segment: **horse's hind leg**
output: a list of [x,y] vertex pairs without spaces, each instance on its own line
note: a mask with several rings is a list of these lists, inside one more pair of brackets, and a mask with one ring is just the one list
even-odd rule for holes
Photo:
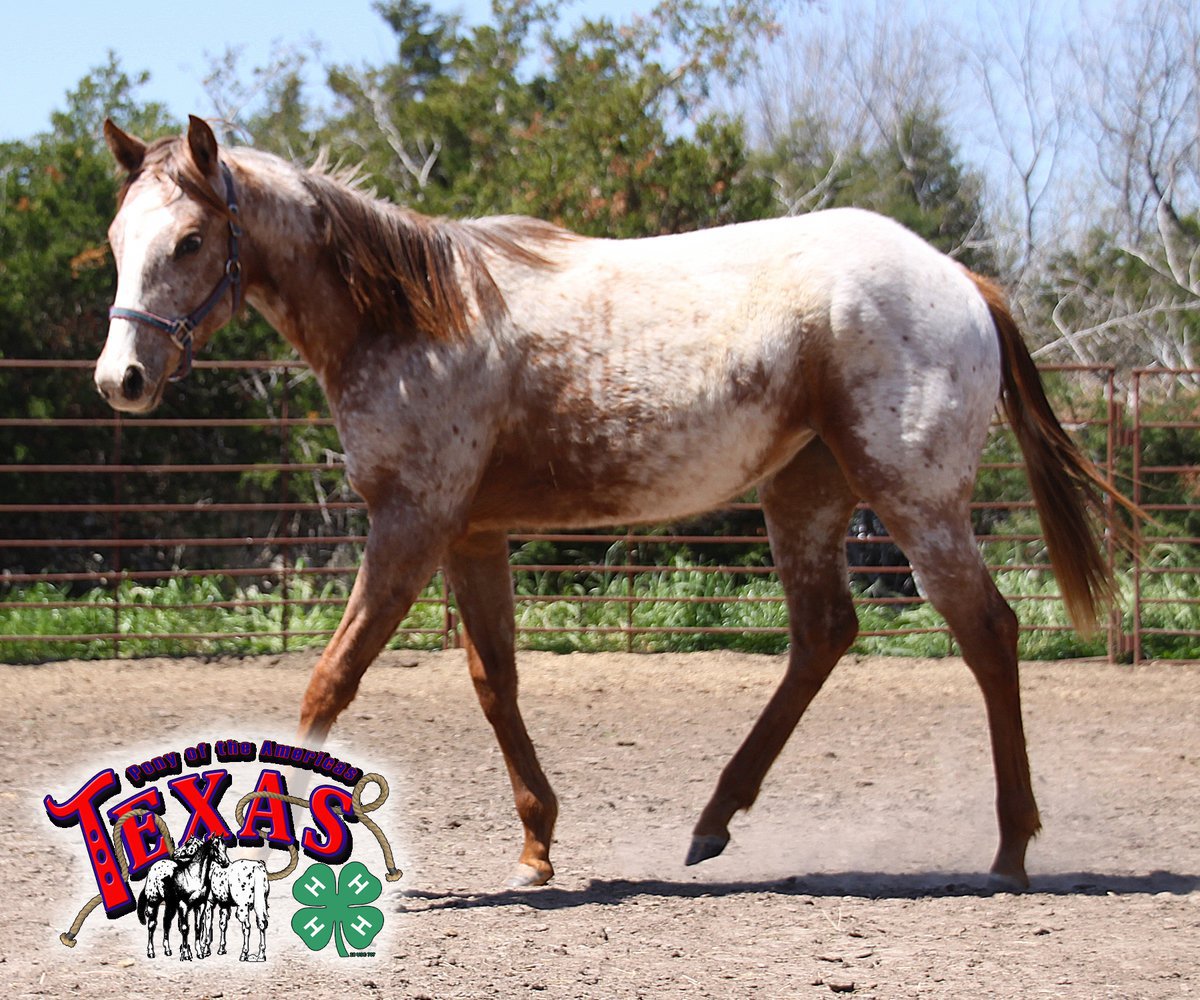
[[249,960],[249,939],[251,924],[251,918],[249,906],[238,904],[235,915],[242,930],[243,941],[241,951],[239,956],[239,960],[244,962]]
[[152,959],[155,957],[154,944],[154,937],[158,924],[158,919],[159,903],[155,902],[151,902],[146,907],[145,913],[148,937],[147,952],[147,957]]
[[524,828],[524,847],[509,886],[542,885],[554,876],[549,851],[558,809],[556,798],[539,763],[518,707],[518,683],[514,649],[514,609],[507,540],[503,533],[481,533],[467,537],[452,547],[446,569],[467,634],[467,651],[470,674],[485,715],[493,727],[507,767],[519,816]]
[[904,506],[894,492],[878,497],[878,507],[889,530],[905,552],[916,571],[925,594],[948,623],[984,696],[991,739],[997,792],[996,803],[1000,837],[999,848],[991,870],[995,881],[1006,886],[1027,887],[1025,856],[1028,844],[1041,827],[1031,781],[1021,710],[1017,654],[1018,627],[1016,617],[995,586],[982,559],[972,529],[966,499],[944,506],[932,506],[916,501]]
[[256,907],[252,910],[259,933],[260,939],[257,960],[261,962],[266,961],[266,934],[268,923],[268,914]]
[[816,439],[760,490],[775,564],[786,595],[789,615],[790,651],[786,673],[748,737],[724,769],[714,793],[697,822],[686,863],[691,865],[720,854],[729,839],[728,825],[735,812],[752,806],[767,772],[836,663],[857,635],[857,621],[850,595],[844,544],[845,533],[855,500],[828,448]]
[[174,917],[175,904],[172,898],[168,897],[163,902],[163,955],[170,958],[172,951],[169,939],[171,928]]

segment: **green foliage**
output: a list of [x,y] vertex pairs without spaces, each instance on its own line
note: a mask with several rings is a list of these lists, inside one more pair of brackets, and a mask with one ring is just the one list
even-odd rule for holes
[[[1127,368],[1144,367],[1184,368],[1194,366],[1200,334],[1200,314],[1195,293],[1173,272],[1166,248],[1160,243],[1142,245],[1098,225],[1090,230],[1079,246],[1054,253],[1039,294],[1034,299],[1035,310],[1046,317],[1044,329],[1070,333],[1056,340],[1060,355],[1089,362],[1097,360]],[[1193,257],[1200,246],[1200,217],[1194,214],[1173,220],[1177,228],[1175,237],[1189,248],[1185,257]],[[1183,380],[1195,387],[1195,376]]]
[[[716,23],[711,6],[687,3],[667,4],[648,19],[620,26],[605,18],[585,22],[570,34],[561,32],[561,4],[496,3],[494,23],[466,30],[457,17],[440,14],[418,0],[395,0],[378,8],[398,38],[396,62],[368,71],[333,70],[329,86],[344,100],[345,113],[329,122],[323,134],[333,151],[362,164],[383,193],[432,214],[469,215],[513,213],[545,217],[593,235],[632,236],[672,232],[765,215],[771,209],[765,184],[746,172],[747,153],[740,123],[709,116],[681,128],[672,127],[673,115],[692,111],[735,44],[751,37]],[[749,2],[732,5],[742,32],[764,32],[765,21]],[[664,39],[668,39],[680,64],[669,68],[662,65]]]
[[[114,591],[100,588],[75,597],[65,588],[42,583],[9,594],[0,622],[0,662],[17,663],[59,659],[121,656],[251,654],[281,651],[285,620],[290,651],[324,645],[339,620],[348,592],[341,578],[318,584],[313,577],[293,577],[285,600],[277,590],[215,577],[174,580],[154,588],[124,582]],[[522,648],[560,652],[636,650],[645,652],[732,649],[745,652],[782,653],[788,648],[782,588],[774,577],[739,577],[696,570],[681,564],[666,570],[630,575],[616,573],[565,589],[534,572],[517,574],[517,637]],[[1022,628],[1018,652],[1024,660],[1103,656],[1106,650],[1103,632],[1085,639],[1069,629],[1050,574],[1038,571],[999,572],[996,583],[1015,609]],[[1196,659],[1200,654],[1200,628],[1200,590],[1194,574],[1183,572],[1163,553],[1143,583],[1143,653],[1148,658]],[[874,655],[943,656],[956,652],[941,617],[927,604],[878,605],[865,600],[858,605],[861,634],[851,652]],[[392,648],[441,648],[445,617],[442,584],[436,579],[422,594],[391,643]],[[1132,602],[1127,591],[1121,601],[1127,609]],[[121,635],[116,650],[110,634]]]
[[[285,594],[277,587],[220,576],[175,578],[153,586],[125,580],[110,588],[95,588],[77,595],[67,586],[44,583],[8,590],[0,617],[0,663],[38,662],[55,659],[227,654],[248,655],[323,646],[338,624],[349,592],[342,577],[323,581],[313,576],[292,576]],[[391,642],[392,647],[439,648],[444,624],[444,598],[440,580],[434,580],[419,597]]]

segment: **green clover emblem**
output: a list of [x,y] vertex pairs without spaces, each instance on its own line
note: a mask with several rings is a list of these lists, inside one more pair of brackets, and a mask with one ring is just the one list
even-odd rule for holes
[[343,867],[338,877],[329,866],[321,863],[314,864],[292,884],[292,897],[305,906],[293,915],[291,927],[311,951],[319,951],[327,946],[332,938],[336,943],[338,955],[349,958],[348,946],[357,951],[366,950],[382,927],[384,919],[382,912],[371,904],[382,894],[382,883],[359,862],[351,862]]

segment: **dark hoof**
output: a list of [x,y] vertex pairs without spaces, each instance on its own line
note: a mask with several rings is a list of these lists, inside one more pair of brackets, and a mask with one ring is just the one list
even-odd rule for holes
[[728,843],[730,837],[717,835],[697,835],[693,837],[684,865],[691,866],[720,855]]

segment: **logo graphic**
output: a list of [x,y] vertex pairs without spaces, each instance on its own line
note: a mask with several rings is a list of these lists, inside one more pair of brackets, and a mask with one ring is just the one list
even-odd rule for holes
[[[146,929],[146,957],[156,958],[156,938],[161,927],[161,955],[172,956],[171,929],[178,929],[178,959],[209,958],[217,935],[216,955],[224,955],[231,912],[241,929],[240,961],[266,962],[270,882],[293,876],[302,852],[315,862],[292,886],[292,897],[303,905],[291,925],[307,948],[318,952],[335,940],[339,956],[364,957],[384,924],[382,911],[371,905],[382,895],[382,882],[359,861],[352,861],[355,828],[366,828],[380,845],[388,882],[402,878],[382,829],[368,814],[380,808],[389,796],[388,781],[324,753],[282,743],[223,740],[189,746],[183,753],[171,751],[129,765],[122,773],[135,791],[122,799],[122,774],[112,767],[100,770],[65,799],[46,794],[43,801],[49,820],[62,829],[77,828],[98,891],[59,939],[72,948],[87,916],[99,907],[110,920],[135,912]],[[287,851],[291,859],[277,872],[260,860],[231,857],[228,849],[241,846]],[[289,794],[286,769],[301,769],[306,795]],[[242,781],[250,790],[236,800],[225,793]],[[183,830],[178,845],[171,835],[171,826]],[[321,777],[340,784],[319,784]]]
[[247,962],[251,919],[256,923],[260,933],[256,961],[266,961],[266,945],[268,877],[264,863],[244,859],[230,862],[224,841],[210,837],[202,840],[194,837],[151,867],[137,902],[138,920],[147,926],[147,957],[155,958],[154,940],[160,906],[164,907],[162,944],[164,956],[172,955],[169,936],[173,917],[179,916],[180,960],[190,960],[193,953],[188,941],[189,922],[194,918],[196,952],[200,958],[207,958],[211,952],[214,913],[219,906],[220,930],[218,954],[226,954],[226,932],[230,908],[236,906],[237,917],[243,928],[243,946],[240,959]]
[[[291,924],[293,929],[311,951],[321,951],[333,940],[341,957],[365,957],[366,950],[382,928],[384,917],[379,909],[371,905],[382,893],[382,883],[359,862],[352,862],[344,867],[338,877],[326,864],[313,864],[293,885],[292,896],[305,907],[294,914]],[[347,944],[354,949],[353,953],[347,950]]]

